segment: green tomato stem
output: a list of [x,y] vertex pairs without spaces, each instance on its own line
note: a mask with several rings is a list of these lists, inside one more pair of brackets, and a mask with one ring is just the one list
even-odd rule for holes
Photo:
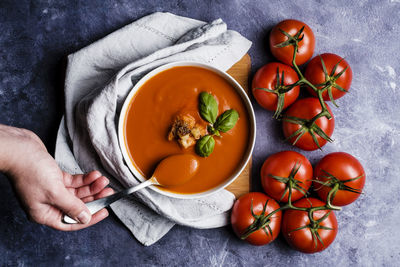
[[324,90],[320,90],[313,84],[305,78],[301,71],[296,63],[296,57],[298,50],[298,43],[297,41],[290,45],[292,45],[294,49],[292,60],[292,65],[297,74],[299,78],[299,80],[293,85],[306,85],[310,87],[314,91],[315,91],[318,97],[321,107],[321,111],[316,115],[312,118],[311,118],[307,124],[309,128],[312,128],[315,123],[318,119],[322,117],[326,117],[329,121],[332,117],[332,116],[329,112],[326,104],[323,98],[322,94]]

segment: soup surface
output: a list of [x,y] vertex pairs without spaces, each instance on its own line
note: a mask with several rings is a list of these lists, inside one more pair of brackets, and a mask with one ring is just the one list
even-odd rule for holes
[[[141,174],[148,178],[152,175],[158,163],[168,156],[176,154],[189,153],[195,156],[199,164],[197,172],[186,184],[160,189],[182,194],[193,194],[203,192],[213,188],[225,182],[236,171],[246,151],[249,139],[249,120],[246,108],[241,98],[228,81],[209,70],[199,67],[183,66],[169,69],[157,74],[142,85],[130,102],[124,124],[127,149],[131,160]],[[204,91],[213,95],[218,103],[218,115],[229,109],[235,109],[239,114],[239,120],[233,128],[225,133],[221,133],[221,137],[215,136],[215,147],[210,156],[204,158],[197,155],[194,146],[185,149],[175,141],[168,141],[168,135],[174,120],[178,114],[190,114],[199,124],[208,125],[200,116],[198,109],[199,94]]]

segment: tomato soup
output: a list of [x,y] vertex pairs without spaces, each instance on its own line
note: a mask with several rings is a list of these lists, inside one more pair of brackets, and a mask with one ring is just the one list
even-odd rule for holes
[[[203,192],[219,186],[230,178],[240,166],[248,147],[250,123],[246,107],[240,96],[229,82],[217,74],[204,68],[191,66],[180,66],[171,68],[157,74],[144,83],[138,90],[130,102],[124,121],[125,140],[127,150],[130,158],[137,170],[144,176],[148,178],[152,175],[158,163],[168,156],[176,154],[189,153],[196,157],[199,165],[197,172],[190,181],[182,185],[159,189],[181,194],[194,194]],[[215,136],[215,145],[214,150],[209,157],[201,157],[196,154],[194,146],[183,148],[177,142],[168,140],[167,136],[175,117],[179,114],[188,114],[194,118],[198,124],[208,125],[200,116],[198,109],[200,92],[207,92],[213,95],[218,104],[218,115],[229,109],[235,109],[239,114],[239,118],[235,126],[225,133],[221,133],[221,137]]]

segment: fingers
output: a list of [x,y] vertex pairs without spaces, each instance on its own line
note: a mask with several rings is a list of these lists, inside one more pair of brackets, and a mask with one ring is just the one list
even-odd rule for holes
[[63,179],[66,187],[74,188],[78,188],[83,186],[88,185],[95,181],[97,179],[103,176],[102,175],[99,171],[92,171],[86,174],[71,175],[67,173],[64,173]]
[[[57,216],[59,219],[45,223],[49,226],[58,230],[69,231],[79,230],[90,226],[102,220],[108,216],[108,211],[104,208],[92,216],[84,203],[108,196],[114,193],[113,188],[104,188],[109,184],[109,180],[96,170],[84,175],[71,175],[65,172],[63,176],[63,181],[66,188],[64,188],[63,192],[59,192],[52,198],[51,205],[52,205],[61,211]],[[75,224],[66,224],[61,220],[65,213],[66,215],[81,223]]]
[[88,196],[81,199],[82,201],[86,203],[94,200],[106,197],[110,195],[114,194],[114,190],[112,188],[108,187],[109,188],[104,188],[103,190],[98,193],[97,194]]
[[108,210],[105,208],[92,215],[90,222],[86,224],[67,224],[62,222],[62,218],[63,214],[61,212],[59,216],[58,215],[59,219],[55,220],[47,224],[48,226],[53,228],[57,230],[66,231],[74,231],[83,229],[91,226],[97,223],[106,218],[109,214]]
[[50,204],[58,208],[61,212],[66,214],[75,220],[83,224],[88,224],[91,220],[91,216],[90,212],[84,203],[78,198],[72,194],[65,188],[57,190],[58,191],[50,198]]
[[109,184],[109,180],[106,177],[102,176],[101,176],[91,183],[91,184],[83,186],[78,188],[72,189],[74,195],[81,199],[85,197],[92,196],[99,193],[100,192]]
[[70,175],[64,172],[64,183],[68,190],[76,196],[81,199],[87,197],[92,196],[100,192],[109,184],[109,180],[106,177],[102,176],[100,172],[96,171],[93,171],[85,175],[79,174],[81,175]]
[[[109,216],[108,210],[105,208],[92,215],[91,221],[87,224],[66,224],[62,222],[62,217],[60,217],[60,220],[57,220],[58,223],[52,227],[59,230],[66,231],[73,231],[80,230],[95,224]],[[114,194],[114,190],[111,188],[105,188],[98,193],[81,199],[84,202],[88,202],[101,198]]]

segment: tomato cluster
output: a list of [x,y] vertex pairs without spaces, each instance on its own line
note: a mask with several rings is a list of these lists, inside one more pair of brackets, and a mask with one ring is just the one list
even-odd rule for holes
[[309,160],[301,154],[293,151],[284,151],[272,155],[265,160],[261,170],[261,181],[265,193],[253,192],[240,197],[234,204],[231,215],[231,222],[233,229],[237,236],[253,245],[264,245],[274,241],[281,231],[286,240],[293,248],[306,253],[312,253],[321,251],[328,247],[334,240],[338,230],[338,226],[334,210],[340,210],[340,207],[354,202],[362,192],[365,181],[365,173],[362,166],[356,158],[344,152],[337,152],[329,154],[322,158],[313,170]]
[[[327,53],[322,54],[312,58],[315,46],[315,38],[311,28],[301,21],[293,20],[285,20],[276,25],[272,30],[270,36],[270,48],[273,55],[282,63],[276,62],[268,63],[257,71],[252,82],[252,92],[259,105],[268,110],[275,111],[274,117],[283,121],[282,125],[285,138],[294,145],[304,150],[315,150],[332,141],[331,137],[334,129],[334,115],[325,101],[330,101],[337,107],[335,100],[343,96],[350,88],[352,77],[352,71],[348,63],[338,55]],[[297,100],[301,85],[311,93],[311,97]],[[309,61],[304,74],[300,71],[299,66]],[[285,114],[281,115],[282,111],[288,108]]]
[[[334,211],[341,210],[341,206],[347,205],[355,201],[362,192],[365,181],[365,173],[359,161],[349,154],[342,152],[331,153],[322,158],[313,169],[308,159],[301,154],[293,151],[284,151],[272,155],[265,160],[261,170],[261,183],[265,193],[249,193],[239,198],[234,204],[231,216],[231,221],[234,232],[242,239],[254,245],[264,245],[273,241],[280,232],[293,248],[306,253],[312,253],[322,251],[334,241],[338,230],[338,225]],[[334,130],[335,122],[332,111],[325,101],[330,101],[337,107],[335,100],[346,94],[350,88],[352,77],[352,71],[348,63],[338,55],[327,53],[312,58],[315,46],[315,38],[311,28],[304,23],[296,20],[285,20],[276,25],[272,30],[270,36],[270,48],[272,53],[280,62],[268,63],[257,71],[252,82],[252,92],[258,103],[267,110],[275,111],[274,118],[282,120],[283,133],[286,139],[296,146],[304,150],[315,150],[332,141],[331,137]],[[298,99],[301,86],[311,93],[309,97]],[[308,62],[303,74],[298,66]]]

